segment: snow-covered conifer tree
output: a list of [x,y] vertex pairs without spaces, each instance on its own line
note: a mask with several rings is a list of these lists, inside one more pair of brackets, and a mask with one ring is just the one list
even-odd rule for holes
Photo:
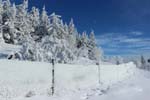
[[64,63],[72,62],[73,61],[80,57],[81,57],[95,61],[101,53],[99,55],[99,50],[97,47],[95,39],[94,32],[91,32],[90,37],[90,39],[88,36],[86,32],[83,32],[82,36],[78,31],[77,31],[72,18],[68,26],[65,22],[65,25],[61,17],[61,16],[54,13],[50,15],[48,15],[46,10],[44,5],[41,15],[38,9],[39,8],[32,7],[31,11],[28,11],[28,0],[23,0],[23,3],[19,5],[15,5],[15,3],[11,4],[10,0],[6,0],[4,1],[0,0],[0,41],[4,41],[6,43],[18,45],[22,46],[23,48],[20,53],[22,56],[24,60],[39,61],[43,61],[50,62],[52,57],[54,57],[55,58],[57,62]]
[[89,38],[89,43],[88,44],[89,50],[88,55],[89,53],[89,59],[94,60],[99,60],[101,56],[102,52],[99,50],[101,49],[97,47],[96,43],[95,34],[94,36],[94,31],[91,31]]
[[3,42],[4,42],[3,37],[3,31],[2,18],[3,9],[2,0],[0,0],[0,43]]
[[36,61],[42,61],[42,57],[39,53],[39,50],[41,50],[41,48],[39,48],[38,43],[35,42],[31,36],[27,35],[25,35],[22,41],[23,41],[22,45],[23,47],[20,53],[22,54],[22,58],[23,60]]
[[141,56],[141,68],[146,69],[146,61],[144,57],[145,56]]
[[78,57],[81,57],[88,58],[88,49],[87,44],[88,38],[86,32],[83,32],[82,35],[80,42],[80,46],[81,45],[79,49],[78,50]]
[[45,9],[45,6],[44,6],[42,11],[41,18],[41,24],[46,27],[49,25],[49,19],[47,13]]
[[23,7],[24,9],[28,9],[28,0],[24,0],[23,3]]
[[3,9],[3,4],[2,0],[0,0],[0,15],[2,15]]
[[[35,8],[32,8],[31,17],[32,22],[33,26],[36,26],[35,29],[34,33],[36,34],[34,36],[36,41],[40,42],[44,36],[48,35],[50,33],[48,31],[50,27],[50,22],[48,14],[47,16],[47,11],[45,10],[45,6],[44,6],[41,14],[39,18],[39,10]],[[39,26],[38,24],[39,22]]]
[[74,34],[75,28],[74,22],[72,18],[71,19],[71,20],[69,24],[69,34]]
[[97,46],[96,45],[96,41],[94,31],[92,30],[89,36],[89,45],[93,47]]
[[51,27],[50,28],[49,33],[52,34],[53,34],[54,29],[56,32],[55,36],[56,34],[57,36],[57,38],[62,39],[66,38],[65,37],[65,35],[64,26],[62,26],[63,22],[62,23],[61,16],[59,15],[54,14],[56,13],[52,13],[50,16]]
[[0,43],[3,43],[4,42],[3,37],[3,27],[1,23],[0,26]]
[[[77,40],[76,38],[78,33],[76,29],[72,18],[71,20],[68,27],[68,33],[69,31],[67,38],[68,41],[71,49],[72,49],[76,47],[77,43],[76,39]],[[76,49],[74,49],[74,50],[75,50]]]
[[40,18],[39,9],[38,9],[34,7],[32,7],[32,9],[30,13],[30,19],[32,25],[34,25],[32,26],[36,28],[40,23],[40,19],[39,21]]
[[69,31],[67,23],[65,23],[64,26],[64,30],[66,35],[70,34],[69,33]]
[[11,9],[12,20],[13,19],[15,21],[17,11],[15,3],[13,3],[13,5]]

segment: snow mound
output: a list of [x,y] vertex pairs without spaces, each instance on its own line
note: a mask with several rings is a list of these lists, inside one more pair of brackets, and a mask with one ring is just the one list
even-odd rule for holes
[[4,43],[0,43],[0,59],[3,59],[7,57],[7,56],[20,51],[21,50],[21,46],[18,46]]
[[0,43],[0,53],[4,53],[15,52],[20,51],[21,47],[20,46],[8,44],[4,43]]

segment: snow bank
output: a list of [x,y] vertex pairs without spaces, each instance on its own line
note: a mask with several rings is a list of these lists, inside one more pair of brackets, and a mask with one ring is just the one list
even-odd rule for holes
[[[21,97],[25,97],[25,95],[31,91],[34,91],[35,95],[46,95],[50,92],[51,84],[51,68],[52,68],[51,64],[47,63],[32,62],[22,61],[16,61],[0,60],[0,98],[15,98],[21,96]],[[56,64],[55,69],[55,79],[56,85],[55,83],[56,90],[56,94],[59,95],[63,95],[70,92],[76,92],[81,90],[88,89],[97,85],[99,81],[98,80],[98,66],[94,65],[85,65],[87,66],[82,65]],[[135,65],[132,63],[127,63],[129,64],[124,64],[116,66],[117,65],[100,65],[100,76],[101,82],[105,85],[109,86],[127,78],[133,74]]]
[[0,53],[6,53],[7,55],[7,53],[20,51],[21,47],[20,46],[8,44],[4,43],[0,43]]
[[116,65],[102,65],[101,69],[100,74],[101,77],[100,77],[103,84],[107,85],[111,85],[124,80],[128,78],[134,74],[136,66],[134,63],[130,62],[131,63]]
[[133,75],[129,78],[124,81],[114,84],[116,85],[111,86],[110,90],[107,93],[107,94],[99,96],[94,96],[89,99],[92,100],[149,100],[150,97],[149,92],[150,94],[150,89],[149,85],[150,81],[150,72],[138,69],[134,69],[136,70],[134,74],[135,75]]
[[4,43],[0,43],[0,59],[4,59],[5,58],[6,60],[7,56],[20,51],[21,49],[21,47],[20,46],[8,44]]

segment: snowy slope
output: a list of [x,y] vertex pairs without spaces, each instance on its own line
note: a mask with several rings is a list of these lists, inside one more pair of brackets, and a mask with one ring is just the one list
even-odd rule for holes
[[110,88],[111,89],[107,92],[108,93],[100,96],[94,96],[89,99],[92,100],[150,100],[150,94],[149,96],[150,90],[149,84],[150,82],[150,72],[145,71],[137,69],[135,74],[131,77],[128,79],[126,79],[126,80],[116,84]]
[[[98,66],[94,65],[82,65],[56,64],[55,69],[56,74],[55,75],[55,79],[56,85],[55,83],[56,91],[54,97],[49,97],[48,94],[50,93],[51,83],[51,68],[52,68],[51,64],[47,63],[32,62],[22,61],[16,61],[0,60],[0,100],[27,100],[38,100],[38,99],[35,98],[39,98],[39,100],[45,100],[44,98],[60,100],[63,99],[67,100],[83,99],[88,98],[88,94],[92,96],[96,94],[98,89],[109,88],[122,81],[127,79],[133,75],[135,71],[135,65],[132,63],[125,64],[117,66],[115,65],[100,65],[100,78],[102,83],[103,83],[99,88],[98,81],[98,74]],[[35,95],[31,98],[27,98],[25,97],[31,90]]]

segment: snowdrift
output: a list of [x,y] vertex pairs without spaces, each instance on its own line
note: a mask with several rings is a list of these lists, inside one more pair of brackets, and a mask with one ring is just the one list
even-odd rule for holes
[[21,50],[21,46],[13,45],[4,43],[0,43],[0,59],[5,59],[9,56],[7,55],[11,55],[20,51]]
[[[52,76],[51,78],[51,71],[52,65],[49,63],[32,62],[24,61],[16,61],[0,60],[0,100],[8,98],[14,98],[22,96],[25,97],[25,95],[31,91],[32,91],[37,95],[46,95],[50,92]],[[56,64],[55,67],[55,83],[56,94],[61,95],[61,93],[63,96],[66,92],[66,91],[70,92],[74,92],[86,89],[97,86],[98,82],[99,82],[98,71],[98,66],[96,65],[82,65]],[[109,86],[118,82],[124,80],[133,74],[134,74],[135,66],[132,62],[127,64],[118,65],[100,65],[100,79],[104,86]]]

